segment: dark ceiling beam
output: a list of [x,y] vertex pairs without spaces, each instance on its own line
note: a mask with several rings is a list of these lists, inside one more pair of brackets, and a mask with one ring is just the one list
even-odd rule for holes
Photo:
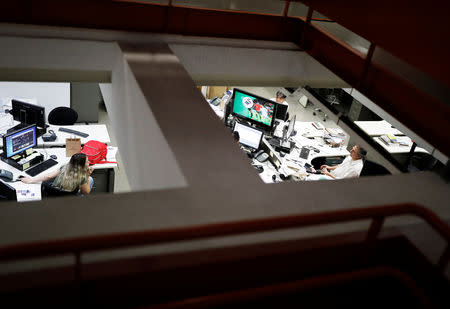
[[0,21],[4,22],[87,28],[122,30],[143,32],[166,33],[195,36],[210,36],[228,38],[235,38],[294,42],[300,37],[302,22],[296,18],[271,15],[207,9],[169,6],[128,1],[94,0],[40,0],[36,1],[24,0],[0,2]]
[[446,155],[450,155],[450,120],[450,106],[435,99],[382,66],[372,62],[367,63],[365,56],[318,27],[311,25],[306,30],[304,47],[305,51],[322,64],[366,96],[376,104],[400,121],[413,131]]
[[303,3],[369,41],[373,43],[439,81],[450,87],[450,20],[449,16],[450,4],[449,0],[431,0],[427,1],[417,0],[369,0],[365,1],[357,0],[293,0]]
[[[271,15],[181,7],[173,7],[151,4],[105,0],[43,0],[37,1],[17,0],[15,1],[0,2],[0,21],[4,22],[102,29],[108,29],[214,37],[280,41],[287,41],[299,44],[304,33],[305,41],[302,45],[306,52],[351,85],[422,137],[442,152],[450,157],[450,121],[450,106],[434,99],[406,81],[381,66],[365,61],[365,56],[331,35],[312,25],[303,33],[304,23],[303,19]],[[372,30],[384,36],[387,29],[381,25],[379,29]],[[323,4],[327,1],[317,1]],[[428,60],[422,64],[431,62]]]

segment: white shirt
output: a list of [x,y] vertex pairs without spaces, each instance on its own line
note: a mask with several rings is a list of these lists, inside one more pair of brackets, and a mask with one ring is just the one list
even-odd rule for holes
[[332,175],[339,179],[346,178],[350,178],[359,177],[360,174],[363,167],[363,163],[362,159],[353,160],[351,156],[347,156],[344,161],[333,170],[331,172]]

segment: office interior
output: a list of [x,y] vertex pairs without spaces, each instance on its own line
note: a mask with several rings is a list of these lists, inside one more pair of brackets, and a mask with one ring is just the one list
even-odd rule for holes
[[[252,93],[256,89],[244,88],[260,85],[276,88],[310,84],[314,88],[335,88],[348,86],[306,54],[283,44],[258,44],[242,42],[238,45],[228,42],[222,44],[204,39],[189,45],[184,41],[159,42],[155,45],[153,36],[140,33],[127,34],[105,31],[88,30],[74,34],[64,29],[39,28],[42,37],[28,38],[34,30],[24,26],[19,34],[10,33],[8,38],[0,38],[8,43],[1,52],[0,63],[3,67],[22,68],[22,64],[39,63],[38,69],[46,70],[83,70],[91,74],[92,69],[109,72],[110,78],[99,78],[98,83],[111,83],[111,100],[105,103],[112,124],[121,124],[111,128],[124,159],[121,167],[126,169],[131,193],[86,196],[82,201],[76,198],[52,199],[29,203],[28,212],[8,204],[3,208],[1,229],[5,237],[1,239],[3,245],[102,234],[204,224],[219,222],[328,211],[345,208],[361,208],[377,204],[397,203],[413,201],[424,205],[444,218],[448,218],[448,185],[437,175],[427,172],[418,174],[402,173],[378,177],[368,177],[355,180],[308,182],[301,185],[291,182],[270,186],[264,185],[223,126],[213,113],[198,89],[198,85],[236,84]],[[344,226],[328,226],[297,233],[289,231],[268,237],[249,237],[247,241],[288,239],[296,236],[307,237],[362,229],[366,222]],[[103,256],[87,257],[87,261],[105,260],[130,253],[108,253]],[[31,61],[24,49],[16,47],[33,46],[40,50]],[[289,68],[299,59],[302,67],[312,70],[296,70],[300,76],[293,76]],[[145,46],[123,44],[124,37],[146,43]],[[399,221],[385,223],[405,227],[418,221]],[[213,244],[225,245],[243,243],[246,238],[234,242],[227,240]],[[182,246],[181,251],[202,248],[201,244]],[[33,269],[40,265],[21,265],[18,269]],[[72,57],[66,57],[63,51],[76,49]],[[253,65],[263,68],[250,76],[245,74],[254,70]],[[205,51],[200,65],[196,52]],[[160,248],[145,253],[171,252]],[[335,113],[328,113],[327,123],[335,118]],[[230,71],[239,77],[236,81],[230,78]],[[271,90],[262,95],[270,98],[274,95]],[[37,230],[37,226],[48,226],[52,228]],[[283,80],[285,71],[292,75]],[[21,233],[7,233],[18,228]],[[103,41],[106,33],[111,41]],[[232,57],[223,57],[223,53],[229,53]],[[315,109],[322,102],[314,102]],[[53,214],[58,214],[58,220],[54,220]],[[204,247],[212,244],[205,241]]]
[[[355,90],[352,97],[352,88],[307,88],[317,96],[321,104],[315,104],[306,96],[311,92],[301,92],[304,87],[259,87],[225,86],[200,86],[199,88],[215,114],[224,123],[224,109],[227,104],[233,105],[234,99],[233,92],[244,90],[246,95],[256,95],[263,99],[274,101],[277,92],[284,94],[289,107],[285,121],[281,125],[287,127],[291,120],[302,123],[294,133],[308,137],[309,141],[305,140],[294,141],[294,136],[286,139],[296,143],[289,149],[269,149],[261,142],[256,148],[241,142],[241,148],[246,151],[251,162],[265,183],[271,183],[295,180],[330,180],[330,177],[322,176],[310,177],[312,172],[308,167],[312,166],[319,171],[322,164],[337,165],[349,154],[349,150],[356,144],[368,150],[364,160],[364,165],[359,177],[387,175],[399,173],[412,173],[422,171],[431,171],[444,179],[449,179],[449,171],[445,164],[449,160],[417,135]],[[266,140],[272,138],[276,130],[267,130],[247,121],[248,119],[231,111],[232,122],[228,121],[227,125],[232,132],[235,122],[242,123],[261,131]],[[255,159],[258,154],[263,151],[267,153],[272,152],[282,155],[273,159],[283,162],[284,168],[280,169],[278,163],[269,158],[268,162]],[[346,118],[344,125],[351,125],[347,132],[336,123]],[[280,126],[280,116],[274,114],[274,127]],[[302,143],[309,149],[306,153],[301,154]],[[340,115],[341,119],[335,120],[333,113]],[[288,177],[290,174],[297,177]],[[376,113],[371,108],[375,109]]]
[[[97,164],[91,166],[95,169],[92,176],[94,183],[91,194],[130,192],[130,189],[125,169],[118,167],[123,165],[117,145],[116,138],[113,132],[100,86],[98,83],[76,82],[47,82],[43,83],[31,82],[0,82],[1,124],[0,128],[3,139],[12,134],[17,134],[20,139],[22,127],[31,125],[36,121],[36,144],[29,146],[25,145],[26,151],[32,151],[35,155],[41,154],[43,158],[35,159],[27,159],[31,156],[25,156],[21,146],[17,146],[19,150],[13,152],[22,156],[22,160],[28,161],[27,165],[17,165],[9,153],[7,161],[3,150],[1,166],[2,170],[12,172],[12,179],[5,176],[1,179],[2,183],[1,193],[3,201],[14,200],[21,202],[28,202],[42,199],[46,193],[40,182],[36,184],[26,184],[19,181],[21,176],[39,177],[49,173],[65,164],[73,152],[66,153],[66,138],[84,138],[80,135],[59,131],[49,126],[49,116],[52,111],[68,107],[78,115],[73,125],[62,126],[66,128],[78,129],[81,134],[91,134],[81,142],[81,148],[89,140],[98,140],[106,144],[110,153],[104,160],[109,159],[111,163],[104,165]],[[37,106],[45,112],[40,122],[45,122],[47,128],[43,131],[44,126],[36,120],[31,120],[36,118],[32,106]],[[53,141],[43,139],[42,134],[52,134],[56,135]],[[49,193],[46,198],[57,197],[61,195]],[[50,166],[43,166],[49,162]],[[40,171],[33,171],[37,167]],[[54,115],[52,121],[56,121]]]

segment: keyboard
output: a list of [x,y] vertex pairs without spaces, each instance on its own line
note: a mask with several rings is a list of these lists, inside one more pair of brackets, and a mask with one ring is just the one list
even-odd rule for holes
[[59,131],[72,134],[80,136],[84,138],[88,137],[89,135],[89,134],[74,130],[62,127],[61,128],[60,126]]
[[300,154],[300,158],[305,159],[305,161],[308,157],[310,152],[310,149],[303,147],[302,148]]
[[47,159],[49,160],[44,161],[37,165],[25,171],[27,174],[33,177],[39,174],[53,166],[57,164],[58,164],[58,162],[52,159]]

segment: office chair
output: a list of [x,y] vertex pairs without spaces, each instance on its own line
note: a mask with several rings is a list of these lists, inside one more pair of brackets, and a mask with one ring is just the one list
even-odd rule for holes
[[384,167],[383,166],[371,161],[367,160],[365,160],[363,167],[361,171],[360,176],[367,176],[386,175],[390,175],[391,173]]
[[52,197],[71,196],[75,196],[77,193],[77,191],[71,192],[65,191],[53,186],[52,184],[54,179],[53,179],[42,182],[41,186],[41,190],[42,198],[47,197]]
[[72,125],[77,121],[78,117],[78,113],[74,110],[72,108],[66,107],[56,107],[50,112],[48,116],[48,120],[49,124],[56,125]]

